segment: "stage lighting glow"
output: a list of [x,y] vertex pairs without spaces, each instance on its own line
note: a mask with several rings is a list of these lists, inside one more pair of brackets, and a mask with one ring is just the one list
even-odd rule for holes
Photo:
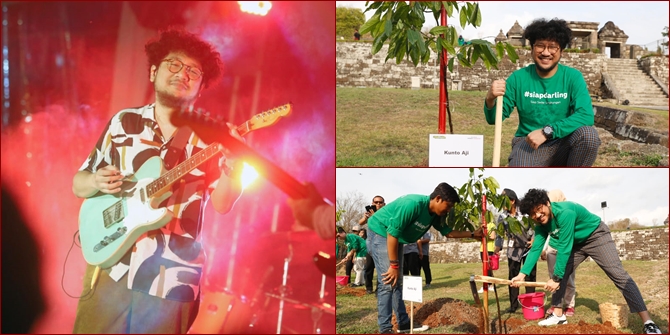
[[255,179],[257,179],[258,175],[257,171],[250,165],[245,162],[243,164],[243,169],[241,177],[242,187],[243,190],[247,188]]
[[264,16],[267,14],[272,7],[272,3],[269,1],[238,1],[241,11],[248,13]]

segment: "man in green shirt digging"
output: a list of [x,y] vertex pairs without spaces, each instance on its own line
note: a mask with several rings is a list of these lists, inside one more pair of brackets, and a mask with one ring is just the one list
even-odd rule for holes
[[542,251],[546,239],[551,235],[550,246],[556,249],[557,253],[553,276],[547,281],[545,289],[557,293],[552,295],[553,313],[537,324],[542,326],[568,323],[562,309],[562,301],[569,277],[581,263],[589,257],[604,271],[622,293],[632,313],[638,313],[644,324],[644,334],[661,334],[660,329],[651,319],[640,291],[636,284],[623,267],[608,227],[600,218],[581,205],[570,201],[558,202],[550,202],[546,190],[530,189],[519,204],[521,212],[528,215],[536,223],[535,232],[535,241],[519,274],[511,279],[513,287],[519,287],[536,263]]
[[403,245],[415,242],[423,236],[432,226],[445,236],[455,238],[481,238],[482,234],[481,229],[474,232],[462,231],[454,231],[446,225],[446,215],[460,199],[455,189],[446,183],[440,183],[430,196],[413,194],[405,195],[388,204],[380,209],[368,219],[367,244],[368,251],[372,256],[378,272],[378,322],[380,333],[392,333],[391,317],[394,310],[398,324],[398,332],[409,332],[410,322],[402,297],[402,283]]
[[594,113],[586,83],[581,73],[577,70],[559,63],[563,51],[571,41],[572,31],[564,20],[554,19],[550,21],[542,19],[533,22],[525,29],[523,37],[530,41],[533,64],[515,71],[505,80],[494,80],[485,98],[484,113],[488,124],[495,124],[496,97],[503,96],[503,120],[510,116],[516,106],[519,115],[519,125],[512,143],[512,151],[509,157],[509,166],[592,166],[595,161],[601,141],[594,127]]

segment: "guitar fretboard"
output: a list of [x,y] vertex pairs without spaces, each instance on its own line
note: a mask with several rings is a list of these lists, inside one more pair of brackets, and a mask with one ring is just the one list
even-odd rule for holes
[[206,161],[211,158],[220,151],[217,143],[214,143],[202,150],[185,161],[179,164],[151,183],[147,184],[146,188],[148,197],[150,198],[160,191],[169,186]]

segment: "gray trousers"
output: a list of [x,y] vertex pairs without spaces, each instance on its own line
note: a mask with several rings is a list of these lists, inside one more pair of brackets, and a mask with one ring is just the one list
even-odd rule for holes
[[508,166],[592,166],[596,159],[599,147],[601,143],[596,128],[589,126],[582,126],[565,138],[550,140],[543,143],[538,149],[534,149],[525,141],[525,137],[514,137],[512,140],[512,150],[508,159]]
[[[565,308],[573,307],[574,309],[575,303],[575,296],[576,292],[575,281],[575,271],[570,276],[568,280],[565,295],[560,305],[554,306],[555,307],[561,307],[562,309],[565,304]],[[556,249],[552,248],[551,246],[547,246],[547,250],[546,252],[549,278],[553,277],[554,268],[556,260]]]
[[584,243],[579,244],[575,244],[566,265],[565,273],[560,283],[560,287],[552,296],[551,306],[560,306],[565,295],[568,284],[568,280],[575,270],[589,255],[593,260],[607,275],[621,292],[626,301],[631,313],[636,313],[648,310],[647,309],[639,289],[636,284],[630,276],[625,270],[620,260],[608,226],[601,222],[599,226]]

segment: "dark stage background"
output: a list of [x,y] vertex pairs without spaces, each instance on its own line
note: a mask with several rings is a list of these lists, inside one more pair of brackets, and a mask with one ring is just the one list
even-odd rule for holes
[[[214,44],[222,55],[224,70],[222,82],[204,91],[195,105],[238,125],[259,112],[291,102],[294,112],[273,126],[250,133],[246,138],[249,146],[302,182],[312,181],[324,197],[335,202],[335,48],[333,41],[335,26],[335,2],[274,2],[266,17],[244,13],[237,2],[3,2],[2,186],[11,190],[37,243],[38,259],[21,259],[24,265],[39,264],[40,282],[46,309],[33,325],[32,333],[71,333],[78,299],[67,296],[80,296],[85,264],[80,248],[73,245],[81,202],[72,192],[72,178],[89,153],[108,119],[121,108],[141,106],[154,100],[143,43],[169,25],[181,26]],[[313,255],[320,250],[334,255],[334,240],[324,241],[311,231],[289,234],[294,224],[285,193],[260,176],[243,194],[231,213],[220,215],[209,207],[203,236],[207,257],[203,279],[203,295],[228,289],[233,296],[258,297],[263,305],[255,332],[276,332],[279,304],[277,297],[283,278],[285,260],[291,255],[287,273],[288,296],[297,303],[287,303],[284,307],[282,332],[314,333],[313,316],[322,316],[322,333],[335,333],[335,316],[307,307],[318,303],[323,285],[323,300],[335,306],[335,284],[332,277],[325,281],[313,262]],[[5,285],[7,276],[21,277],[24,272],[3,267],[3,291],[14,289]],[[3,257],[28,255],[20,249],[7,252],[3,233]],[[13,309],[3,301],[3,323]],[[3,213],[3,232],[10,223]]]

